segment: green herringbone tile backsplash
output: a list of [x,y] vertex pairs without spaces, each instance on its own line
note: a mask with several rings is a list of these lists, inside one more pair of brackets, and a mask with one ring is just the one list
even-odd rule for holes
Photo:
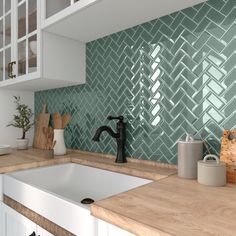
[[35,109],[37,114],[41,109],[44,99],[46,98],[50,112],[69,112],[73,115],[73,119],[66,131],[66,143],[68,147],[114,154],[116,150],[116,143],[108,135],[104,134],[99,143],[93,142],[92,138],[98,126],[110,124],[114,129],[115,122],[106,120],[107,115],[124,115],[127,122],[127,137],[126,154],[133,157],[145,159],[157,160],[163,162],[176,163],[177,155],[177,140],[187,132],[195,132],[205,138],[214,152],[219,153],[221,135],[223,129],[235,128],[236,122],[236,0],[211,0],[204,3],[141,25],[92,42],[87,44],[87,81],[86,85],[65,88],[39,92],[35,93]]

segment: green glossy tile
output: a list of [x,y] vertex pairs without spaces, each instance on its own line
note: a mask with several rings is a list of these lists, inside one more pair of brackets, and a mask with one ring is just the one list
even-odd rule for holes
[[224,88],[217,83],[216,81],[212,80],[208,83],[208,85],[215,93],[219,95],[223,90],[224,92]]
[[213,66],[211,66],[208,70],[208,71],[215,79],[220,80],[222,78],[224,74],[219,70]]
[[223,43],[222,44],[221,40],[219,40],[212,36],[207,42],[208,43],[206,44],[214,50],[218,52],[221,52],[224,48],[225,47]]
[[228,103],[224,110],[225,114],[226,117],[230,117],[231,115],[235,113],[236,107],[236,98],[233,99],[229,102],[231,103]]
[[172,19],[171,15],[167,15],[162,17],[161,16],[160,21],[167,25],[171,25],[173,21],[173,17]]
[[234,67],[233,69],[226,77],[224,81],[225,85],[228,87],[232,85],[235,81],[236,75],[236,70]]
[[223,119],[223,118],[218,111],[217,111],[213,108],[211,108],[208,112],[209,115],[218,123],[222,121]]
[[182,21],[182,25],[187,29],[190,30],[194,30],[197,26],[197,24],[193,21],[190,19],[186,17],[186,19],[185,17]]
[[223,29],[213,22],[211,22],[207,28],[207,31],[215,37],[218,38],[220,38],[224,35],[225,31]]
[[226,57],[222,55],[223,53],[220,55],[213,51],[212,50],[208,56],[208,59],[213,62],[216,66],[221,66],[225,60],[226,58]]
[[177,27],[173,33],[172,36],[173,39],[177,39],[184,31],[185,30],[184,26],[181,25]]
[[179,25],[180,23],[183,19],[185,17],[183,13],[182,12],[178,12],[177,15],[174,20],[173,19],[170,25],[171,29],[175,30],[175,29],[181,25]]
[[214,8],[218,11],[219,11],[224,7],[225,3],[225,1],[223,0],[216,0],[218,1],[212,0],[208,0],[207,3],[208,5]]
[[[221,23],[225,18],[223,14],[222,14],[218,11],[214,9],[211,9],[207,14],[206,16],[212,21],[216,23]],[[219,0],[215,1],[217,2]]]
[[219,110],[221,109],[223,105],[224,105],[222,101],[213,94],[212,94],[207,98],[209,102],[210,101],[212,104],[214,106]]
[[168,27],[164,24],[163,24],[160,29],[160,32],[166,36],[169,37],[171,36],[173,31]]
[[209,33],[205,32],[203,32],[198,39],[194,44],[194,48],[196,49],[200,49],[204,46],[206,42],[211,36]]
[[201,21],[196,28],[194,32],[197,34],[202,34],[200,33],[205,32],[206,29],[211,22],[208,18],[204,17],[201,19]]
[[187,8],[183,10],[182,9],[182,13],[184,13],[187,17],[191,19],[196,15],[198,11],[194,8]]
[[222,52],[223,55],[228,58],[233,54],[231,53],[234,53],[236,46],[236,39],[233,39],[224,49]]
[[204,5],[202,4],[198,5],[200,6],[200,10],[198,12],[194,17],[195,18],[193,18],[195,22],[200,23],[201,20],[202,22],[202,20],[211,8],[209,8],[211,7],[205,4]]
[[235,97],[236,86],[236,83],[232,83],[234,84],[225,91],[225,95],[224,97],[228,103],[229,102]]
[[236,14],[236,9],[232,9],[232,10],[228,16],[227,14],[227,16],[222,23],[222,27],[225,29],[228,29],[234,22],[235,24]]
[[221,13],[225,15],[228,15],[232,9],[236,6],[236,1],[226,1],[224,5],[221,10]]
[[236,55],[236,54],[232,54],[226,61],[223,67],[224,69],[227,73],[230,73],[233,68],[235,67]]
[[236,113],[232,114],[231,116],[227,117],[227,119],[222,123],[224,124],[222,124],[224,129],[228,129],[229,130],[235,128]]
[[236,60],[236,45],[235,41],[236,35],[236,0],[210,0],[195,6],[146,23],[86,44],[87,83],[83,85],[39,92],[35,93],[35,110],[36,114],[41,111],[44,100],[47,100],[49,112],[70,112],[74,118],[65,131],[66,146],[70,147],[99,152],[116,153],[116,142],[106,134],[102,135],[100,143],[93,142],[92,138],[97,128],[102,125],[110,125],[114,130],[116,123],[105,118],[109,115],[124,115],[127,125],[127,133],[126,154],[136,158],[173,163],[177,162],[177,141],[187,132],[196,132],[199,137],[202,133],[213,152],[219,155],[222,130],[236,128],[236,101],[235,96],[236,86],[235,82],[236,74],[235,64]]
[[236,34],[236,25],[234,22],[234,25],[233,23],[231,27],[230,25],[230,27],[227,31],[222,38],[222,42],[223,40],[224,42],[229,43]]

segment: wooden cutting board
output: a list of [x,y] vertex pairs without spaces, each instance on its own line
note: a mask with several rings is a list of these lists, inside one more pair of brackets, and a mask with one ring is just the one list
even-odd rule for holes
[[43,132],[43,128],[49,126],[49,123],[50,115],[47,111],[46,102],[43,106],[43,110],[42,113],[38,114],[36,117],[36,122],[34,138],[33,145],[34,148],[43,149],[45,149],[45,146],[46,138]]
[[221,146],[221,152],[220,159],[225,162],[226,162],[227,176],[227,182],[236,184],[236,130],[225,130],[223,133],[222,141]]

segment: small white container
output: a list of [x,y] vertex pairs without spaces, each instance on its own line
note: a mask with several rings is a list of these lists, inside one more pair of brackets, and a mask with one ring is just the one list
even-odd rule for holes
[[25,150],[29,148],[28,147],[29,139],[25,138],[27,139],[17,139],[17,141],[16,139],[17,149],[21,150]]
[[54,142],[56,139],[56,143],[54,147],[54,155],[65,155],[66,153],[66,148],[64,140],[64,129],[54,129]]
[[[217,156],[216,155],[208,154],[210,155],[206,155],[203,160],[199,161],[198,162],[198,183],[210,186],[217,187],[223,186],[226,185],[226,166],[225,162],[221,162]],[[210,157],[216,159],[214,160],[208,160]]]

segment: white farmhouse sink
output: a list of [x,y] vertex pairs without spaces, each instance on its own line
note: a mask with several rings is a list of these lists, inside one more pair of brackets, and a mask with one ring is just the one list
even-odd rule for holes
[[80,203],[81,200],[85,198],[91,198],[97,201],[108,197],[131,189],[152,182],[149,180],[95,168],[69,163],[70,164],[65,164],[16,172],[4,175],[3,190],[4,194],[8,196],[55,223],[75,234],[81,236],[97,236],[97,219],[91,216],[90,213],[89,206]]

